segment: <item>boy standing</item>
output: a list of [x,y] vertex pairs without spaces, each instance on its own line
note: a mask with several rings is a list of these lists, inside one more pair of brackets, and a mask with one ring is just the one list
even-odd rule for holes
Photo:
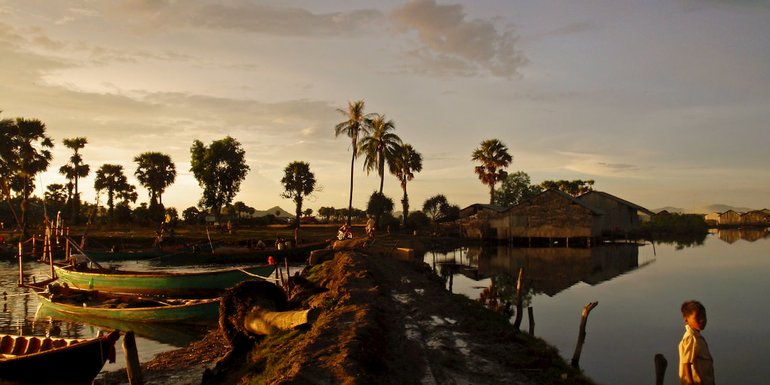
[[680,362],[679,369],[680,385],[715,385],[714,377],[713,362],[707,343],[700,333],[706,326],[707,320],[705,307],[699,302],[694,300],[683,302],[681,309],[685,324],[685,332],[679,346],[679,352]]

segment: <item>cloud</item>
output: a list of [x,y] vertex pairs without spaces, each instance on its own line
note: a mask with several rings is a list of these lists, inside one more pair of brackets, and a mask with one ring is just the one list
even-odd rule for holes
[[132,0],[124,2],[114,10],[116,16],[123,12],[129,12],[141,17],[143,22],[148,22],[160,27],[171,24],[177,26],[242,31],[284,36],[305,36],[310,37],[333,36],[355,36],[368,30],[374,25],[384,22],[384,18],[380,11],[370,9],[318,14],[301,8],[277,7],[249,2],[231,2],[226,5],[216,2],[196,1]]
[[418,59],[424,68],[434,68],[439,73],[443,73],[450,69],[457,74],[467,73],[471,70],[476,73],[483,69],[495,76],[510,78],[516,75],[519,68],[527,63],[528,59],[515,48],[518,37],[513,30],[498,31],[493,22],[486,20],[467,20],[462,5],[438,5],[435,0],[413,0],[391,12],[391,19],[401,33],[415,32],[422,48],[413,52],[412,57]]

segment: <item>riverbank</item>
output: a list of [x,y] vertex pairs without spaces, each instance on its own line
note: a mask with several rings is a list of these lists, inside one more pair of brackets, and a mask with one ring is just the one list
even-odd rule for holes
[[[305,330],[284,332],[267,337],[234,364],[221,371],[215,382],[221,384],[252,383],[277,384],[442,384],[452,383],[517,384],[594,384],[564,362],[556,349],[537,338],[515,331],[506,317],[485,308],[477,302],[460,295],[448,293],[443,284],[421,261],[408,260],[403,253],[393,253],[393,240],[385,237],[369,248],[337,252],[333,260],[308,268],[302,276],[314,287],[298,293],[289,299],[302,308],[312,307],[320,310],[317,320]],[[227,347],[219,333],[215,332],[187,348],[163,354],[143,365],[146,384],[200,384],[204,369],[213,367],[215,361],[227,352]],[[127,383],[124,372],[115,372],[96,382],[110,385]],[[400,247],[422,248],[414,238],[398,239]]]

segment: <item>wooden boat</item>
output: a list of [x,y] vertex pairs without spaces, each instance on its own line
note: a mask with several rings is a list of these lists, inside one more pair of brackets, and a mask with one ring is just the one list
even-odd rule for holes
[[63,266],[59,265],[54,266],[55,274],[61,281],[72,287],[122,293],[138,293],[148,295],[163,295],[171,297],[208,298],[218,295],[226,289],[244,280],[270,277],[277,266],[264,264],[246,267],[192,272],[125,271],[112,269],[81,267],[76,268],[72,265]]
[[166,254],[153,259],[153,261],[163,265],[208,264],[260,263],[265,263],[271,255],[277,263],[286,259],[292,262],[305,262],[312,251],[325,248],[330,244],[329,240],[317,242],[304,244],[296,247],[291,248],[279,249],[272,247],[261,249],[242,247],[236,247],[220,246],[215,248],[213,252],[206,252],[205,248],[198,252],[182,252]]
[[25,384],[90,384],[101,370],[108,358],[114,363],[115,354],[114,345],[120,335],[119,331],[114,331],[104,336],[97,337],[90,339],[72,339],[41,337],[30,337],[6,335],[0,335],[0,383]]
[[44,291],[35,290],[42,307],[53,309],[62,313],[80,316],[86,318],[113,319],[131,322],[173,323],[181,324],[212,323],[218,318],[219,298],[189,299],[160,298],[138,294],[105,292],[96,290],[83,290],[54,283],[48,285]]

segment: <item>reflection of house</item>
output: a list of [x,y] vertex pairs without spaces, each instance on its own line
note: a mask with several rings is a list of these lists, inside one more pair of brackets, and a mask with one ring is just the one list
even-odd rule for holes
[[648,221],[655,214],[649,210],[645,208],[605,192],[597,191],[590,191],[576,198],[604,212],[602,219],[602,233],[605,235],[611,234],[620,235],[638,230],[640,225],[640,220]]
[[613,244],[590,248],[518,248],[500,247],[496,248],[497,254],[486,256],[478,260],[478,271],[480,277],[488,277],[506,274],[516,278],[519,268],[524,268],[525,280],[533,290],[552,296],[582,281],[590,285],[595,285],[608,280],[635,269],[639,267],[638,260],[638,244]]
[[742,239],[751,242],[768,237],[770,233],[767,228],[743,228],[741,229],[720,229],[718,232],[719,239],[730,244],[734,243]]
[[488,223],[491,237],[501,240],[505,240],[517,238],[524,239],[540,238],[544,239],[563,238],[568,243],[570,238],[594,239],[600,236],[603,212],[559,190],[549,189],[509,209],[500,215],[489,218]]

